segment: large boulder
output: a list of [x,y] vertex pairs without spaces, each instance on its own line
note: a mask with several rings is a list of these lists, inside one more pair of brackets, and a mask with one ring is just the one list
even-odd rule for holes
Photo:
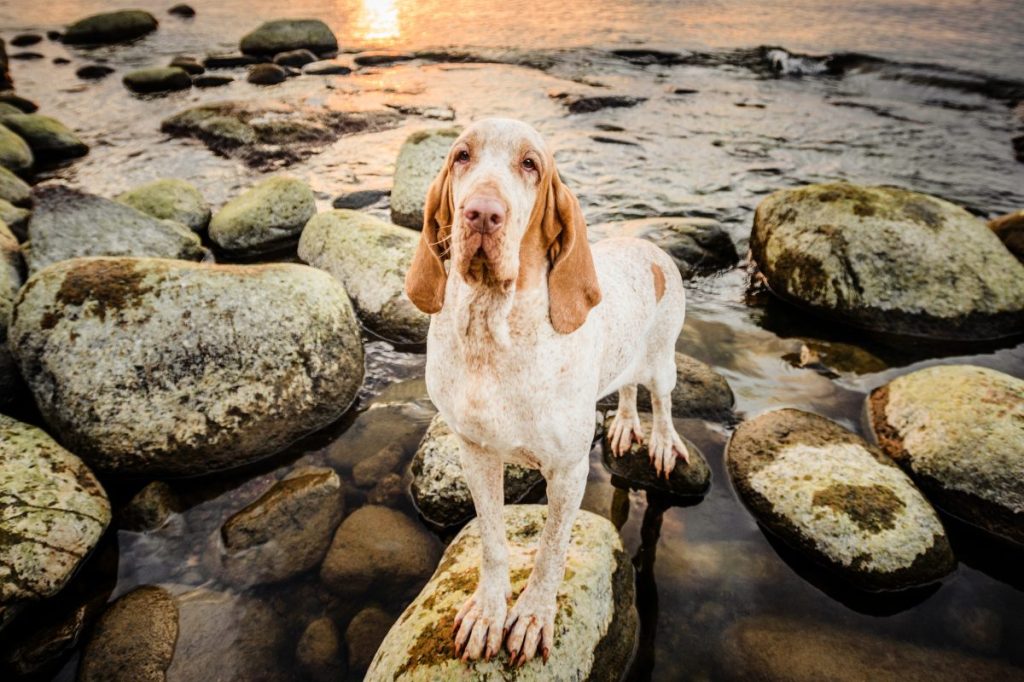
[[78,679],[82,682],[129,680],[144,682],[190,682],[214,679],[224,682],[270,681],[289,678],[284,653],[287,638],[281,621],[267,605],[251,597],[204,589],[176,594],[176,589],[144,585],[121,597],[111,605],[99,620],[83,653]]
[[634,237],[650,241],[666,251],[676,263],[682,276],[686,278],[734,266],[738,260],[736,249],[728,234],[718,221],[706,218],[680,217],[657,217],[588,226],[588,236],[591,241],[612,237]]
[[31,168],[34,162],[34,157],[32,151],[27,142],[4,125],[0,124],[0,166],[10,171],[22,172]]
[[301,180],[287,176],[276,176],[262,182],[225,204],[213,217],[209,225],[209,234],[212,241],[227,252],[235,254],[249,254],[263,252],[278,248],[297,239],[304,226],[316,213],[316,203],[311,189]]
[[739,496],[762,524],[788,544],[863,590],[903,589],[934,582],[949,573],[957,565],[940,519],[916,487],[892,460],[858,436],[824,417],[793,409],[783,409],[767,413],[741,424],[730,439],[726,453],[728,470]]
[[668,477],[659,476],[650,458],[648,447],[649,439],[652,429],[652,416],[648,413],[640,413],[640,419],[645,438],[644,443],[632,443],[629,450],[618,456],[613,454],[608,431],[613,419],[612,414],[605,420],[602,453],[602,459],[605,466],[610,472],[633,486],[646,490],[652,490],[680,497],[701,497],[707,492],[711,484],[711,472],[706,460],[698,447],[686,439],[682,439],[689,457],[689,463],[679,456]]
[[453,127],[415,132],[407,138],[400,149],[395,168],[391,200],[391,220],[396,224],[418,230],[422,228],[424,207],[427,192],[431,183],[441,168],[451,146],[461,132]]
[[159,259],[91,258],[60,262],[34,275],[22,290],[11,318],[10,343],[23,374],[45,419],[67,444],[96,468],[111,472],[150,476],[200,474],[254,461],[335,420],[353,400],[363,377],[363,354],[358,325],[343,288],[326,273],[302,265],[220,266]]
[[23,270],[19,245],[17,240],[4,223],[0,222],[0,407],[5,406],[15,394],[15,387],[19,381],[17,368],[7,346],[9,316],[18,291],[23,283]]
[[985,223],[961,208],[937,198],[900,189],[832,183],[776,192],[761,202],[756,211],[750,242],[752,255],[772,291],[783,298],[837,320],[876,331],[946,339],[985,339],[1017,334],[1024,326],[1024,265],[1017,261]]
[[[460,446],[457,437],[440,415],[435,415],[417,450],[410,467],[412,477],[411,494],[418,510],[429,522],[441,527],[455,526],[473,517],[475,512],[472,496],[462,473],[460,459]],[[531,469],[517,465],[507,464],[504,471],[504,499],[506,503],[513,504],[521,501],[544,480],[539,470]]]
[[904,467],[934,503],[954,515],[990,532],[1024,545],[1024,380],[990,369],[964,365],[948,365],[925,368],[900,377],[873,391],[868,401],[871,428],[882,449]]
[[200,260],[208,255],[199,237],[179,223],[156,219],[121,203],[81,192],[66,186],[53,184],[37,187],[33,193],[35,208],[29,223],[28,234],[31,244],[26,260],[31,274],[55,262],[86,256],[143,256]]
[[280,19],[266,22],[242,38],[240,44],[241,53],[264,56],[272,56],[282,52],[305,49],[317,54],[322,54],[336,51],[338,47],[337,39],[328,26],[322,21],[314,19]]
[[370,330],[388,340],[403,343],[424,343],[431,318],[417,309],[406,296],[404,282],[419,236],[417,232],[385,222],[367,214],[351,210],[333,210],[314,216],[303,229],[298,248],[299,257],[307,263],[330,273],[344,285],[350,296],[358,316]]
[[71,44],[104,44],[130,41],[156,30],[158,23],[154,16],[142,10],[122,10],[93,15],[80,20],[67,27],[62,37],[63,42]]
[[202,232],[208,226],[211,216],[210,206],[196,187],[185,180],[170,178],[154,181],[134,188],[119,195],[117,200],[153,217],[163,220],[169,220],[185,225],[195,232]]
[[99,540],[111,518],[110,506],[103,489],[81,460],[63,448],[40,429],[0,415],[0,533],[0,624],[7,620],[5,612],[24,603],[50,597],[61,590]]
[[[590,512],[580,511],[574,524],[566,562],[565,579],[559,587],[553,646],[547,663],[537,657],[514,671],[504,650],[491,661],[461,662],[455,653],[451,627],[456,612],[472,594],[478,580],[480,541],[478,521],[471,521],[449,545],[435,574],[392,628],[378,650],[365,678],[369,682],[386,681],[505,679],[526,680],[620,680],[632,655],[638,620],[634,603],[633,567],[611,522]],[[524,589],[533,564],[539,535],[546,518],[546,506],[516,505],[504,507],[513,595]]]
[[59,121],[51,117],[34,113],[20,113],[0,116],[0,123],[24,139],[30,148],[36,160],[57,161],[83,156],[88,152],[89,148],[78,136]]

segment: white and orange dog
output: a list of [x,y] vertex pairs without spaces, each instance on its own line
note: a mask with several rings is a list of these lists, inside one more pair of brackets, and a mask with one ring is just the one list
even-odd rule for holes
[[[426,384],[432,401],[461,442],[461,464],[477,509],[482,537],[481,578],[474,594],[458,612],[454,626],[456,652],[466,660],[497,655],[504,640],[513,664],[521,665],[540,653],[546,660],[552,646],[557,591],[561,582],[571,530],[584,491],[595,427],[595,401],[617,389],[619,404],[609,435],[617,456],[643,437],[636,406],[637,384],[647,386],[652,396],[653,424],[648,446],[654,467],[666,476],[686,450],[672,424],[670,394],[676,382],[675,343],[684,323],[685,299],[681,278],[671,257],[649,242],[624,237],[588,245],[585,221],[575,195],[561,182],[551,153],[536,130],[518,121],[491,118],[471,125],[456,141],[428,193],[422,234],[405,284],[415,306],[432,315],[427,344]],[[511,609],[508,555],[503,518],[503,468],[506,461],[540,469],[547,482],[548,514],[528,583]]]

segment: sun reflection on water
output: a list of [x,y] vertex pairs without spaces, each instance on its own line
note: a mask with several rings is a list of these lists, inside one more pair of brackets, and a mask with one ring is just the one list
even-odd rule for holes
[[400,37],[399,11],[396,0],[362,0],[356,23],[353,29],[354,37],[363,41],[370,42],[393,43]]

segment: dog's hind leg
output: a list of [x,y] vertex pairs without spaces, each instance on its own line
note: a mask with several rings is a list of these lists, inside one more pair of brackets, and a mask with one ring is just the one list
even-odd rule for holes
[[609,441],[612,452],[615,456],[620,456],[629,450],[633,442],[643,443],[644,436],[637,410],[637,384],[625,385],[619,390],[617,411],[609,428]]

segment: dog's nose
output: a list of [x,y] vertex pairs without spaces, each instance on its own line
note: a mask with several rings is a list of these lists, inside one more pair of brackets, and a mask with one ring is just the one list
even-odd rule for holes
[[476,196],[468,200],[464,206],[463,213],[466,224],[471,230],[484,234],[490,234],[500,229],[504,224],[506,216],[505,208],[502,202],[495,198],[484,196]]

